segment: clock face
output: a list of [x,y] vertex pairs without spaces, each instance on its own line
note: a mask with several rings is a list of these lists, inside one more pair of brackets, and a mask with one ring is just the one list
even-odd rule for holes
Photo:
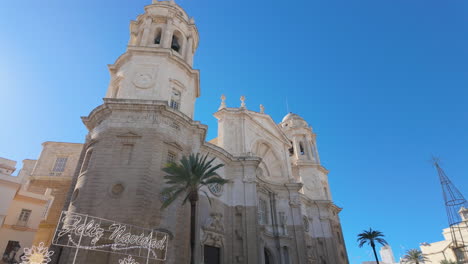
[[134,80],[133,81],[134,85],[140,88],[149,88],[152,86],[153,82],[153,77],[148,73],[137,73]]
[[208,187],[211,192],[212,193],[217,196],[220,196],[221,195],[223,191],[223,187],[222,185],[217,183],[213,183],[213,184],[208,185]]

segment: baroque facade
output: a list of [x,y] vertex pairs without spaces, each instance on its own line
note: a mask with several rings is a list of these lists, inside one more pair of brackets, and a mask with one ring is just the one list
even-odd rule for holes
[[[190,254],[189,237],[189,206],[181,206],[181,201],[176,201],[164,211],[160,209],[164,197],[160,193],[164,185],[162,169],[168,161],[177,161],[184,155],[195,153],[207,154],[225,165],[219,171],[220,176],[231,181],[224,186],[213,185],[205,191],[212,199],[211,206],[207,198],[201,198],[197,210],[196,258],[199,263],[244,263],[255,264],[262,263],[287,264],[291,263],[343,264],[348,263],[339,217],[340,208],[333,203],[327,177],[328,171],[320,164],[315,135],[306,121],[298,115],[290,113],[277,125],[261,106],[260,112],[248,110],[242,96],[240,108],[227,107],[223,98],[219,109],[214,115],[218,120],[218,137],[208,142],[205,138],[208,127],[193,119],[195,101],[200,96],[199,71],[192,68],[194,54],[200,38],[195,23],[175,1],[154,1],[145,8],[145,12],[130,24],[130,40],[126,51],[114,64],[109,66],[111,81],[103,103],[82,119],[89,132],[80,157],[68,199],[68,211],[151,229],[165,230],[171,236],[165,263],[174,264],[189,263]],[[59,263],[116,263],[121,256],[98,251],[69,249],[60,252]],[[163,263],[141,259],[135,259],[140,263]]]

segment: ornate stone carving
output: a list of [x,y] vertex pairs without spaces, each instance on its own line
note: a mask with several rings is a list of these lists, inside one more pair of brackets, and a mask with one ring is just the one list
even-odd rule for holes
[[224,243],[223,242],[223,235],[211,232],[207,231],[209,232],[205,232],[203,242],[204,245],[207,245],[222,248]]
[[223,215],[220,213],[211,213],[209,218],[207,222],[202,228],[204,232],[202,243],[203,241],[203,244],[218,247],[222,247],[224,243],[223,241],[224,239],[224,226],[222,220]]
[[241,104],[241,108],[246,108],[245,99],[246,99],[245,96],[241,96],[240,98]]
[[299,207],[301,205],[300,198],[301,197],[295,196],[293,197],[291,197],[289,202],[290,206],[295,207]]
[[219,108],[217,109],[220,110],[224,108],[226,108],[226,104],[225,102],[226,98],[224,94],[223,94],[220,99],[221,99],[221,104]]
[[222,220],[223,215],[220,213],[211,213],[209,218],[204,228],[205,231],[209,231],[219,233],[224,233],[224,226]]

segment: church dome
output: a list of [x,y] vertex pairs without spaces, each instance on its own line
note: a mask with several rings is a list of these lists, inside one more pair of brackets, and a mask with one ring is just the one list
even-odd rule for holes
[[282,119],[281,126],[284,127],[308,127],[308,125],[307,123],[303,118],[298,115],[291,112],[290,112]]
[[286,122],[286,121],[294,119],[299,120],[304,120],[303,118],[298,115],[291,112],[287,114],[282,120],[282,122]]

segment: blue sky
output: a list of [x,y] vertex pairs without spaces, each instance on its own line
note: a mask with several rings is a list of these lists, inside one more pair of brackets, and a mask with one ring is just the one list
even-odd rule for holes
[[[419,247],[419,243],[438,241],[447,222],[436,172],[428,161],[432,155],[439,156],[446,172],[464,194],[468,195],[467,115],[468,81],[468,2],[461,0],[442,1],[426,0],[346,0],[250,1],[178,0],[188,13],[195,18],[202,39],[195,59],[195,67],[201,70],[201,98],[197,101],[196,118],[209,126],[209,139],[216,136],[216,121],[212,115],[219,105],[220,94],[226,94],[228,107],[239,106],[239,96],[246,95],[248,109],[257,110],[260,103],[278,123],[288,110],[304,116],[318,136],[318,145],[323,165],[330,170],[329,178],[335,203],[344,208],[341,218],[351,264],[372,259],[369,248],[358,249],[355,241],[357,233],[370,227],[384,232],[397,258],[407,249]],[[107,89],[109,78],[107,68],[125,49],[129,36],[129,21],[141,13],[150,0],[121,1],[99,0],[65,1],[49,0],[45,1],[6,1],[0,10],[0,85],[2,125],[0,132],[0,156],[16,160],[38,157],[43,141],[83,142],[86,131],[79,119],[101,103]]]

